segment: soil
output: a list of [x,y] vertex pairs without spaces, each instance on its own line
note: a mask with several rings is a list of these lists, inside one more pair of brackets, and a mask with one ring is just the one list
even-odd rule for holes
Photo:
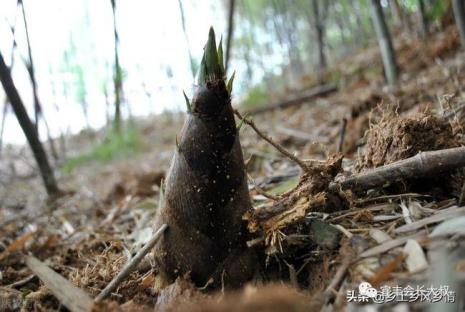
[[[420,152],[462,146],[464,120],[462,87],[465,82],[465,56],[458,49],[458,36],[451,28],[431,39],[426,52],[416,57],[425,44],[415,40],[400,40],[396,45],[404,73],[397,88],[385,88],[381,74],[369,70],[380,62],[376,48],[369,48],[337,65],[344,70],[341,89],[338,93],[297,106],[256,116],[253,121],[259,128],[302,160],[311,159],[313,175],[302,173],[294,162],[283,156],[246,126],[239,132],[250,179],[249,188],[256,212],[265,207],[283,206],[276,218],[259,220],[248,243],[257,251],[260,268],[246,286],[236,291],[206,291],[183,279],[161,291],[150,256],[117,288],[109,299],[93,306],[95,311],[115,310],[128,311],[160,308],[211,311],[289,310],[306,311],[322,307],[336,309],[360,307],[346,300],[347,291],[356,290],[362,280],[385,285],[428,284],[437,277],[430,256],[442,256],[424,236],[423,228],[431,233],[438,222],[416,227],[419,221],[445,216],[441,222],[464,216],[458,205],[463,183],[459,172],[431,179],[428,188],[417,188],[425,181],[406,181],[407,188],[377,188],[355,195],[348,192],[334,194],[340,201],[328,199],[327,188],[334,180],[413,156]],[[154,218],[159,205],[161,180],[166,172],[175,146],[175,137],[181,126],[184,114],[166,114],[137,121],[144,149],[141,153],[104,163],[95,161],[81,165],[68,175],[58,170],[60,186],[69,192],[54,202],[47,201],[33,162],[26,148],[10,147],[3,151],[0,169],[0,308],[5,304],[13,310],[60,310],[62,305],[24,263],[24,255],[30,253],[46,263],[54,270],[93,297],[101,291],[154,233]],[[103,131],[67,138],[67,156],[82,154],[89,149],[89,139],[99,142],[105,137]],[[453,227],[451,235],[437,240],[445,248],[460,248],[460,236]],[[456,253],[448,259],[453,275],[463,274],[463,259]],[[424,259],[428,268],[417,271],[412,270],[409,256]],[[343,117],[347,119],[341,159],[337,154]],[[406,245],[407,237],[420,247],[409,250]],[[264,192],[278,195],[287,194],[279,200],[264,196]],[[328,202],[332,202],[333,210],[315,209]],[[328,228],[324,240],[315,237]],[[403,225],[414,229],[403,232]],[[434,185],[443,191],[435,193]],[[314,231],[315,223],[322,230]],[[455,186],[443,182],[446,178]]]

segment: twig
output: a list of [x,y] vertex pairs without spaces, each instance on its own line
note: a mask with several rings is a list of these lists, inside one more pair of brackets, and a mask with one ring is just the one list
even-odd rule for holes
[[32,280],[33,280],[36,275],[34,274],[32,274],[20,280],[10,284],[5,287],[10,288],[14,288],[22,286],[26,284]]
[[343,147],[345,136],[347,125],[347,119],[343,117],[342,122],[340,134],[340,137],[338,147],[338,152],[341,153],[342,153],[343,149]]
[[334,293],[336,289],[339,285],[346,274],[351,262],[350,260],[346,259],[344,261],[338,269],[330,283],[324,292],[325,299],[325,303],[329,303],[334,297]]
[[289,107],[294,105],[298,105],[306,101],[308,101],[316,97],[323,96],[331,93],[337,91],[337,85],[331,83],[324,85],[320,85],[309,90],[303,92],[295,97],[291,98],[264,106],[249,111],[249,113],[253,115],[255,114],[259,114],[263,113],[277,109],[281,109]]
[[125,266],[119,274],[103,289],[95,299],[95,301],[100,301],[108,297],[117,287],[137,266],[140,262],[145,256],[155,245],[158,240],[166,229],[168,225],[163,224],[156,232],[147,244],[142,248],[137,253]]
[[461,208],[454,207],[457,209],[449,210],[443,212],[439,212],[429,217],[424,218],[415,222],[406,224],[399,227],[394,230],[395,233],[402,233],[416,230],[424,227],[428,225],[433,223],[437,223],[442,221],[451,219],[465,215],[465,207],[459,207]]
[[444,117],[448,119],[454,117],[463,110],[465,109],[465,103],[461,103],[451,111],[445,114]]
[[380,204],[364,208],[357,207],[349,210],[344,210],[336,212],[330,214],[327,220],[329,222],[333,223],[340,220],[357,214],[363,211],[368,211],[372,212],[375,211],[390,210],[394,210],[397,206],[393,204]]
[[235,109],[235,114],[245,123],[251,127],[257,134],[258,135],[274,147],[282,154],[293,161],[303,169],[301,170],[308,171],[308,167],[306,163],[298,158],[288,151],[281,145],[278,143],[274,141],[268,136],[263,133],[258,129],[253,121],[248,119],[244,117],[236,110]]
[[415,156],[402,160],[371,170],[362,173],[346,179],[339,184],[335,183],[330,185],[329,190],[337,190],[340,186],[343,190],[348,189],[361,191],[376,187],[380,187],[389,183],[401,180],[423,177],[460,168],[465,166],[465,147],[452,148],[441,150],[425,152],[420,153]]
[[26,264],[33,273],[38,276],[45,285],[64,306],[73,312],[86,312],[90,311],[93,305],[93,302],[90,296],[83,290],[75,286],[69,281],[62,276],[51,269],[45,264],[33,256],[26,256]]
[[353,234],[350,232],[345,228],[341,225],[339,224],[334,225],[335,229],[336,228],[348,238],[349,238],[349,239],[353,237]]
[[267,192],[257,185],[253,179],[248,173],[247,175],[249,179],[252,183],[254,188],[257,192],[258,193],[263,196],[269,199],[276,200],[274,201],[281,199],[281,197],[277,196],[274,195]]
[[426,197],[430,197],[432,196],[426,194],[410,193],[403,193],[399,194],[389,195],[385,195],[374,197],[368,198],[355,200],[354,202],[356,205],[360,205],[372,202],[382,201],[386,201],[390,202],[393,200],[397,200],[395,199],[401,200],[404,198],[417,198]]

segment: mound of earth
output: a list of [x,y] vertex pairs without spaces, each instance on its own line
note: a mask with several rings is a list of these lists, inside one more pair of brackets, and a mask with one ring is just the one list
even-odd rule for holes
[[[412,116],[392,116],[386,113],[377,124],[372,124],[370,128],[366,133],[366,146],[361,154],[355,162],[355,171],[360,172],[369,169],[393,163],[400,160],[412,157],[421,152],[438,150],[456,147],[460,146],[462,142],[459,137],[455,134],[452,126],[448,119],[427,113],[419,113]],[[455,193],[459,192],[463,182],[463,174],[460,172],[454,172],[444,174],[433,178],[423,179],[417,179],[414,181],[403,181],[401,185],[397,185],[396,189],[400,187],[402,191],[406,191],[423,192],[427,191],[439,194]]]

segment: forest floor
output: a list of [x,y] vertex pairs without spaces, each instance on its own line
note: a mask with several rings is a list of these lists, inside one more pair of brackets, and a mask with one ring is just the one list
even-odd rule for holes
[[[374,305],[370,303],[347,302],[351,290],[358,292],[360,282],[370,282],[375,289],[382,285],[398,286],[437,285],[453,287],[457,281],[465,279],[465,264],[460,239],[465,223],[465,210],[460,203],[464,173],[460,170],[430,176],[418,174],[414,178],[388,181],[382,185],[357,191],[337,190],[338,204],[328,209],[314,210],[311,202],[329,194],[329,183],[362,172],[414,156],[420,152],[452,148],[464,145],[465,55],[459,51],[458,33],[450,29],[429,39],[428,46],[417,40],[405,38],[396,43],[402,75],[399,85],[393,88],[385,87],[382,76],[370,69],[380,67],[378,49],[366,49],[335,66],[342,73],[339,92],[285,109],[252,116],[256,126],[300,159],[312,159],[321,172],[303,174],[295,162],[284,156],[246,125],[241,128],[241,140],[250,177],[250,193],[257,210],[272,207],[278,195],[287,191],[285,198],[297,197],[286,209],[290,214],[278,213],[263,221],[252,214],[248,216],[249,227],[255,239],[250,243],[263,255],[262,272],[239,293],[204,293],[190,285],[179,282],[169,292],[159,293],[149,257],[117,288],[106,308],[127,310],[161,308],[169,309],[171,303],[183,304],[208,300],[211,311],[229,311],[232,301],[237,309],[247,310],[274,302],[270,310],[291,307],[298,311],[318,306],[328,310]],[[152,237],[154,215],[159,204],[160,184],[168,167],[175,144],[175,138],[184,118],[183,114],[167,114],[136,121],[139,135],[136,149],[129,155],[122,154],[111,161],[87,161],[60,171],[59,184],[67,194],[53,202],[47,201],[33,162],[26,148],[4,149],[0,169],[0,310],[63,310],[62,303],[25,264],[26,254],[32,254],[75,285],[94,297],[108,284],[135,252]],[[67,140],[67,156],[75,159],[91,150],[93,144],[104,141],[104,134],[87,132]],[[329,173],[331,181],[324,181],[324,187],[310,194],[298,189],[300,185],[321,183],[317,177],[322,172]],[[341,165],[336,155],[341,147],[344,158]],[[414,309],[424,308],[419,302],[411,304]]]

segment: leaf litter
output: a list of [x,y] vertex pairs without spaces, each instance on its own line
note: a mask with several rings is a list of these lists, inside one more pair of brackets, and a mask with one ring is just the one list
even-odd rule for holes
[[[240,131],[248,170],[255,180],[249,187],[255,207],[244,215],[254,239],[248,245],[260,252],[260,269],[253,280],[241,290],[215,293],[204,292],[182,278],[165,291],[158,288],[150,253],[142,262],[116,289],[109,299],[94,305],[94,310],[126,310],[163,308],[194,310],[201,306],[216,311],[225,311],[227,305],[236,304],[245,310],[251,306],[266,306],[270,301],[281,307],[294,307],[298,311],[324,307],[336,310],[355,304],[346,302],[345,291],[356,289],[361,282],[369,281],[374,285],[412,285],[412,281],[421,284],[434,280],[431,259],[449,255],[450,268],[459,273],[463,271],[463,258],[453,251],[460,243],[465,210],[458,203],[464,183],[462,171],[445,172],[438,176],[407,180],[357,191],[344,190],[337,185],[346,178],[412,157],[421,152],[449,149],[463,145],[464,99],[460,86],[465,80],[463,54],[451,56],[457,47],[457,33],[448,31],[417,60],[413,56],[422,46],[417,43],[400,45],[401,67],[411,66],[415,75],[408,76],[396,90],[387,90],[379,80],[362,78],[346,73],[350,83],[339,92],[299,106],[254,117],[256,126],[301,162],[278,153],[248,127]],[[25,253],[31,253],[77,287],[94,297],[116,276],[156,229],[152,228],[160,191],[160,182],[167,168],[175,133],[182,116],[156,116],[157,123],[141,122],[144,135],[151,149],[130,159],[118,159],[109,164],[90,164],[82,166],[77,174],[62,177],[63,183],[74,191],[54,203],[48,203],[42,198],[37,177],[33,173],[27,184],[12,178],[2,189],[0,233],[0,298],[16,309],[58,310],[61,303],[25,265]],[[340,135],[341,115],[348,119],[342,154],[338,154],[337,139]],[[273,192],[279,182],[288,186],[287,190],[279,189],[272,197],[260,196],[255,184],[264,192]],[[295,133],[305,133],[315,140],[304,140]],[[13,192],[26,184],[26,195]],[[285,120],[285,132],[274,127]],[[13,150],[8,152],[13,163],[18,162]],[[353,63],[361,68],[365,65],[360,61]]]

